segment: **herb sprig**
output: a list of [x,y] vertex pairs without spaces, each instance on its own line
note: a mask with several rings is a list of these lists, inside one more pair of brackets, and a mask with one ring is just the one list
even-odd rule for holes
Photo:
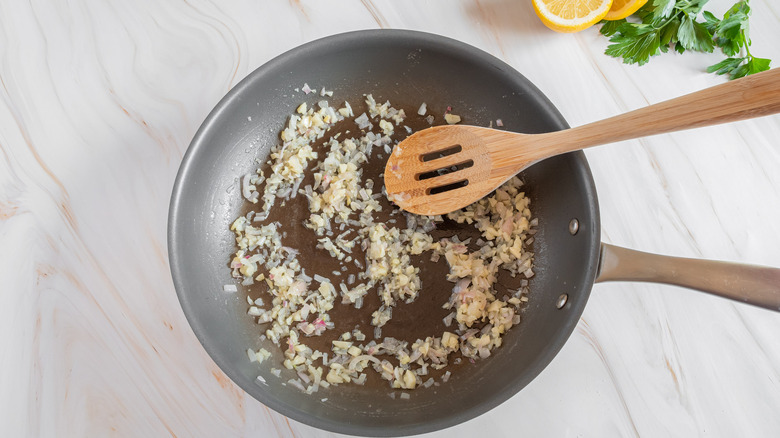
[[[728,57],[724,60],[707,68],[708,73],[727,74],[733,79],[770,69],[770,60],[753,56],[750,51],[749,24],[750,9],[749,0],[738,1],[725,13],[723,19],[718,19],[714,14],[702,10],[708,0],[650,0],[632,16],[638,21],[619,20],[615,21],[604,21],[600,33],[611,38],[605,54],[622,59],[625,63],[643,65],[652,57],[672,50],[681,53],[692,51],[711,53],[717,47]],[[703,20],[699,21],[700,14]]]

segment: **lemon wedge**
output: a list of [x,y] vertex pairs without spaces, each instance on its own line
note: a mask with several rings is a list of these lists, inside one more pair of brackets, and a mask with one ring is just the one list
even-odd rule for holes
[[614,0],[608,13],[602,18],[606,20],[617,20],[625,18],[637,11],[642,6],[647,3],[647,0]]
[[536,13],[544,24],[551,29],[558,32],[577,32],[586,29],[601,20],[610,10],[613,0],[533,0],[533,5]]

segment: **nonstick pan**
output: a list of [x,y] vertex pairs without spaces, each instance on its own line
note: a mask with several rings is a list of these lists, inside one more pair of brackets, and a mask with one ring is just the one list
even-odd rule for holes
[[780,306],[780,270],[694,260],[670,259],[601,244],[598,203],[594,183],[584,155],[580,151],[543,161],[522,173],[534,215],[540,219],[534,245],[536,274],[531,281],[530,301],[522,313],[522,322],[505,336],[504,343],[490,358],[459,368],[446,384],[412,391],[409,399],[392,398],[390,387],[342,385],[309,396],[269,374],[274,361],[257,364],[247,360],[246,349],[263,347],[278,354],[278,348],[258,341],[262,331],[247,314],[244,296],[222,293],[223,285],[233,282],[228,264],[236,246],[228,225],[241,213],[244,204],[237,178],[256,169],[255,158],[264,162],[289,114],[304,100],[315,102],[320,98],[295,91],[305,84],[334,91],[334,101],[360,102],[366,92],[410,111],[425,101],[430,108],[456,107],[466,123],[487,126],[491,120],[502,119],[505,129],[533,134],[566,128],[566,122],[545,96],[511,66],[474,47],[436,35],[398,30],[350,32],[311,42],[277,57],[253,72],[225,96],[202,124],[183,159],[173,191],[169,215],[168,244],[172,274],[179,300],[191,327],[210,356],[231,379],[260,402],[293,419],[323,429],[347,434],[385,436],[418,434],[449,427],[486,412],[521,390],[550,363],[574,330],[596,280],[658,281],[701,289],[775,309]]

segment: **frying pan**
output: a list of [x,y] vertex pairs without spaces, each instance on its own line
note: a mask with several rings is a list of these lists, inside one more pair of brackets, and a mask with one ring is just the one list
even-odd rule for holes
[[445,428],[473,418],[502,403],[524,387],[548,365],[573,332],[596,280],[657,281],[693,287],[777,310],[780,305],[780,270],[697,260],[671,259],[601,244],[598,203],[594,183],[583,152],[555,157],[533,166],[522,174],[539,225],[534,244],[536,274],[532,280],[529,304],[522,313],[522,322],[505,336],[503,345],[491,356],[453,374],[447,384],[413,391],[409,400],[389,397],[391,390],[344,385],[309,396],[269,374],[273,363],[249,363],[245,349],[263,346],[278,353],[278,347],[262,344],[258,338],[261,331],[247,314],[244,297],[222,293],[222,285],[233,282],[227,264],[236,247],[228,225],[240,214],[243,203],[237,178],[256,169],[255,159],[265,160],[287,118],[307,96],[294,90],[306,83],[334,91],[334,100],[361,101],[363,93],[373,93],[379,102],[388,99],[397,107],[416,108],[424,99],[430,108],[456,107],[469,124],[487,126],[490,120],[502,119],[506,129],[532,134],[567,128],[566,122],[544,95],[512,67],[479,49],[444,37],[412,31],[378,30],[346,33],[311,42],[279,56],[253,72],[226,95],[202,124],[184,157],[174,186],[169,213],[168,244],[172,275],[181,306],[196,336],[219,367],[238,385],[262,403],[288,417],[319,428],[347,434],[385,436],[417,434]]

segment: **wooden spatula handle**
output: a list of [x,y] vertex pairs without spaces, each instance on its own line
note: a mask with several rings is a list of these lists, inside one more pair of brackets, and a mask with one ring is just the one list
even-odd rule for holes
[[780,67],[739,79],[603,120],[567,130],[554,133],[544,134],[544,147],[549,148],[551,155],[624,140],[764,116],[780,112]]

